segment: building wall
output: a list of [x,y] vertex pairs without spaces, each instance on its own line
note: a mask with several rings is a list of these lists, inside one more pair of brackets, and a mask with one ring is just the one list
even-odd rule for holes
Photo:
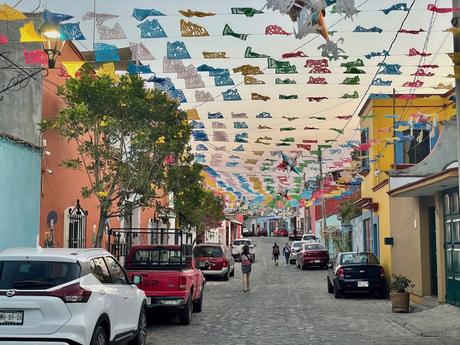
[[[99,202],[94,196],[84,200],[81,196],[81,188],[89,185],[88,176],[84,170],[78,170],[66,169],[60,166],[61,162],[66,159],[78,157],[76,144],[60,137],[57,132],[51,130],[42,135],[46,142],[45,150],[51,154],[44,156],[43,164],[42,189],[40,223],[40,243],[44,243],[46,236],[49,232],[48,215],[54,211],[58,216],[54,231],[54,247],[66,247],[68,234],[68,211],[76,205],[76,200],[79,199],[82,208],[88,212],[86,223],[86,247],[93,247],[93,236],[97,229],[99,218]],[[67,44],[58,60],[57,69],[49,70],[49,74],[44,81],[46,85],[43,95],[43,118],[48,119],[56,117],[61,109],[65,106],[63,99],[57,95],[57,88],[65,83],[67,77],[62,77],[63,72],[59,61],[83,61],[83,58],[77,49],[72,44]],[[151,208],[134,209],[133,216],[133,227],[149,228],[152,224],[150,220],[155,218],[155,210]],[[117,218],[111,218],[108,222],[108,227],[119,227],[124,225],[123,221]],[[162,205],[169,205],[167,196],[161,200]],[[148,240],[147,236],[142,236],[137,239],[144,242]],[[175,228],[174,220],[170,220],[170,228]],[[52,171],[52,175],[46,171]]]
[[[391,235],[395,241],[392,247],[392,271],[394,274],[407,276],[415,285],[411,292],[416,296],[422,296],[427,294],[426,287],[424,282],[427,278],[422,269],[422,260],[424,255],[429,257],[429,253],[424,253],[424,248],[422,248],[422,231],[428,231],[422,228],[420,204],[419,198],[405,197],[391,198],[390,213],[399,215],[391,218]],[[410,210],[410,212],[402,212],[399,210]]]
[[350,222],[351,227],[352,225],[352,250],[356,252],[358,252],[362,251],[364,247],[363,240],[363,220],[362,216],[358,216],[360,217],[353,218]]
[[6,248],[22,246],[35,246],[37,242],[38,231],[39,227],[39,217],[40,173],[40,164],[41,154],[39,150],[30,148],[0,137],[0,172],[0,251]]
[[[1,93],[0,98],[0,250],[11,247],[36,245],[39,227],[40,187],[40,167],[41,153],[39,149],[41,145],[40,134],[37,124],[41,121],[42,111],[42,78],[41,65],[24,65],[24,49],[31,50],[42,48],[40,43],[17,44],[20,40],[19,28],[25,24],[26,20],[19,21],[0,21],[0,32],[8,37],[10,44],[0,45],[0,52],[13,63],[0,59],[0,88],[4,87],[12,80],[24,80],[24,83]],[[26,72],[12,66],[12,63],[26,67]],[[34,20],[36,25],[40,19],[41,14],[27,20]],[[27,73],[34,74],[34,79],[28,78]],[[18,142],[23,140],[24,146]]]

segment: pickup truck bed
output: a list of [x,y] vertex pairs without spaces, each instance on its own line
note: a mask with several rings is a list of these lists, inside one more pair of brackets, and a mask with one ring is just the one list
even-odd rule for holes
[[180,256],[181,247],[177,245],[143,245],[141,246],[133,246],[130,250],[127,257],[126,266],[129,277],[137,276],[141,276],[141,283],[137,286],[145,291],[148,301],[148,308],[163,308],[174,309],[178,311],[180,320],[182,324],[189,324],[191,320],[191,316],[192,312],[201,312],[203,300],[203,292],[205,281],[204,277],[201,271],[195,267],[194,260]]

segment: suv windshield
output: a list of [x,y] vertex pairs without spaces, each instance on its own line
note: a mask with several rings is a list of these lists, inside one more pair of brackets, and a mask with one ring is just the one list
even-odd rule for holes
[[64,284],[79,278],[80,274],[80,266],[76,263],[41,261],[0,261],[0,290],[10,289],[23,290],[40,290],[47,289]]
[[223,257],[223,251],[221,247],[217,246],[196,246],[193,251],[193,253],[195,258],[200,257],[209,257],[214,258]]
[[137,267],[152,266],[156,265],[160,266],[175,265],[177,266],[185,263],[184,259],[181,260],[181,253],[180,249],[172,249],[164,248],[158,247],[160,248],[146,249],[137,249],[134,253],[131,259],[131,267]]
[[299,242],[296,242],[292,243],[292,248],[293,248],[297,249],[301,247],[301,243]]
[[379,264],[378,260],[373,254],[369,253],[346,253],[341,255],[341,258],[340,263],[343,264]]

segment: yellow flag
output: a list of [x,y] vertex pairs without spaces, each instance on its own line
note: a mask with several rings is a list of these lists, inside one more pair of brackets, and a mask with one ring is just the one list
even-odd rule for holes
[[190,120],[200,120],[200,118],[197,109],[190,109],[188,110],[187,111],[187,119]]
[[6,4],[2,4],[1,6],[0,4],[0,20],[11,21],[22,20],[27,18],[22,12],[18,11],[15,9]]
[[68,75],[72,77],[73,78],[75,78],[76,72],[82,67],[85,62],[83,61],[77,61],[73,62],[62,62],[62,64],[64,67]]
[[106,63],[101,66],[96,72],[96,75],[99,76],[103,76],[105,75],[110,77],[114,82],[118,82],[120,81],[119,77],[115,72],[115,66],[113,62],[109,62],[111,63]]
[[25,23],[24,26],[19,29],[20,31],[20,41],[21,43],[32,42],[41,42],[46,41],[45,39],[38,34],[35,30],[34,25],[32,21]]

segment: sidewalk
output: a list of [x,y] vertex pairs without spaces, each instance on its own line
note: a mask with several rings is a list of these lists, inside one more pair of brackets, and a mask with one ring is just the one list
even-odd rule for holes
[[404,314],[393,314],[388,317],[389,321],[393,322],[407,329],[417,335],[427,337],[437,337],[460,338],[460,308],[447,304],[443,304],[427,310],[419,312]]

